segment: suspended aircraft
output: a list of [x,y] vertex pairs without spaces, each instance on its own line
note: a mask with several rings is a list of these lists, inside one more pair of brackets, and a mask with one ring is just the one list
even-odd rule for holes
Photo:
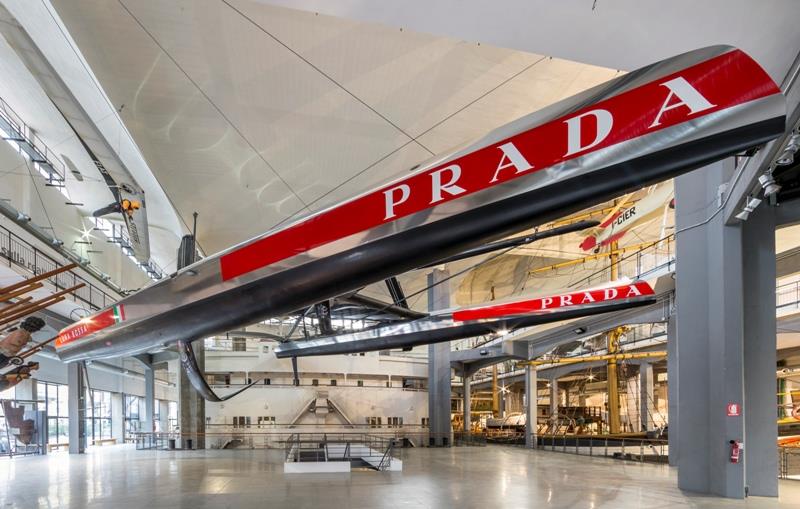
[[270,318],[285,315],[355,291],[367,285],[441,260],[695,169],[776,138],[785,130],[785,100],[780,90],[759,65],[740,50],[726,46],[714,46],[690,52],[647,66],[495,129],[478,140],[423,163],[411,174],[334,206],[273,229],[256,238],[195,263],[62,330],[55,344],[60,359],[69,362],[139,354],[178,346],[183,366],[198,391],[208,398],[216,398],[198,369],[191,342]]
[[620,204],[607,216],[601,221],[599,226],[593,229],[580,245],[581,250],[598,252],[602,248],[607,246],[620,239],[633,228],[646,222],[664,213],[665,208],[670,207],[674,208],[673,197],[674,193],[672,187],[664,184],[657,186],[638,201],[630,201],[624,198]]

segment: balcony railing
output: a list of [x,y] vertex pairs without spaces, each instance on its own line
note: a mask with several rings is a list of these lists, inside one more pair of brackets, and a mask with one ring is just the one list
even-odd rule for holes
[[[0,226],[0,257],[6,260],[9,267],[16,266],[36,275],[56,269],[65,265],[57,261],[3,226]],[[111,295],[94,284],[88,279],[70,271],[58,274],[46,280],[58,291],[83,283],[86,285],[70,294],[75,302],[87,305],[90,311],[104,308],[120,299]]]

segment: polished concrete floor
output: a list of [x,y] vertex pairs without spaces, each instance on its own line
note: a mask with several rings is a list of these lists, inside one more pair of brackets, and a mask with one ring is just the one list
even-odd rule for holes
[[260,450],[163,452],[134,450],[127,446],[102,447],[80,457],[60,453],[45,457],[0,458],[0,508],[78,508],[89,507],[118,509],[170,507],[192,509],[206,507],[248,508],[253,507],[284,508],[479,508],[486,509],[531,507],[564,508],[648,508],[657,509],[679,507],[708,508],[800,508],[800,481],[782,482],[780,500],[751,498],[744,502],[693,496],[676,490],[675,472],[666,466],[648,465],[499,446],[476,448],[424,449],[406,450],[403,473],[356,472],[349,474],[286,475],[282,471],[282,452]]

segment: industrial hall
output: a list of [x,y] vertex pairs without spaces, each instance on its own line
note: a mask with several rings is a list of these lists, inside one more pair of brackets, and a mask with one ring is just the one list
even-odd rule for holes
[[800,33],[798,0],[502,0],[404,0],[0,0],[0,507],[12,509],[308,508],[800,509]]

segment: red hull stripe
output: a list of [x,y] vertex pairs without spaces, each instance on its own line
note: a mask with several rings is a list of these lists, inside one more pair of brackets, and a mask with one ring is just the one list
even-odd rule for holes
[[549,296],[530,300],[472,309],[468,309],[454,312],[452,317],[456,321],[467,321],[505,317],[542,312],[557,311],[578,306],[609,302],[631,298],[654,295],[654,290],[647,282],[642,281],[629,285],[584,291],[567,294]]
[[[755,61],[737,49],[587,107],[499,142],[349,201],[337,207],[255,241],[220,257],[222,280],[229,280],[332,242],[432,207],[431,181],[433,173],[452,164],[460,165],[462,173],[457,185],[465,191],[454,196],[445,192],[436,205],[512,180],[517,177],[547,168],[555,164],[577,157],[712,113],[778,93],[779,89]],[[568,155],[567,119],[598,108],[607,110],[613,117],[613,127],[604,139],[590,149]],[[679,77],[684,79],[713,106],[691,114],[691,110],[685,105],[662,111],[658,125],[652,126],[670,93],[663,83]],[[503,152],[497,147],[511,141],[533,168],[517,173],[514,166],[497,171]],[[386,192],[401,184],[406,184],[410,189],[408,197],[394,208],[394,216],[386,219]],[[595,139],[597,125],[589,115],[582,125],[581,139],[585,145]],[[670,104],[680,103],[680,99],[672,95]],[[509,164],[507,157],[502,164]],[[493,182],[496,172],[499,177]]]
[[124,321],[124,307],[121,303],[101,311],[95,315],[83,319],[61,330],[55,344],[56,348],[60,347],[123,321]]

